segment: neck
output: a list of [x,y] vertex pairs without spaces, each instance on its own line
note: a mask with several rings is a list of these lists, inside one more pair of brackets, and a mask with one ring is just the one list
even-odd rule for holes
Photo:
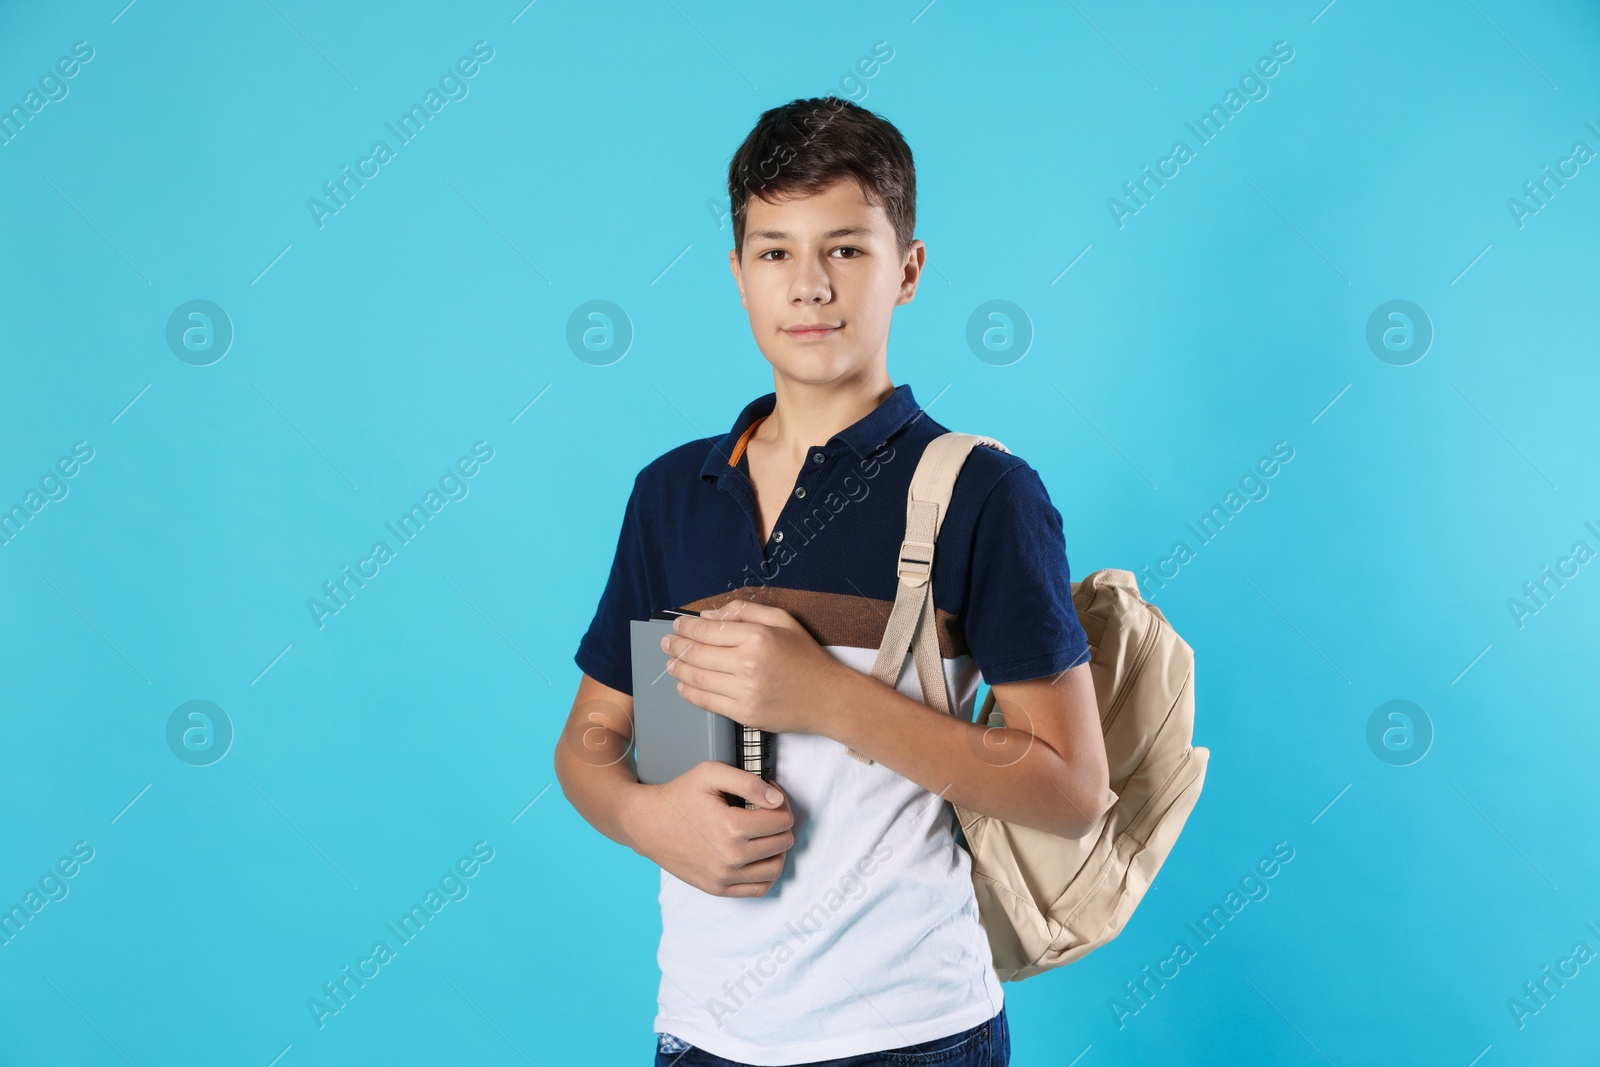
[[761,421],[751,439],[782,455],[801,456],[811,445],[824,445],[838,433],[871,413],[895,390],[885,367],[881,364],[872,371],[857,377],[818,384],[798,382],[774,374],[776,399],[773,411]]

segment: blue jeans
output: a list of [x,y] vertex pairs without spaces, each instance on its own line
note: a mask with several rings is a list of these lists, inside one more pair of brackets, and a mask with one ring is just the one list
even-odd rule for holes
[[[1008,1067],[1010,1056],[1009,1032],[1004,1005],[994,1017],[969,1029],[952,1035],[898,1048],[802,1064],[794,1067],[942,1067]],[[750,1067],[744,1064],[718,1056],[681,1040],[672,1035],[657,1032],[658,1047],[654,1063],[655,1067]]]

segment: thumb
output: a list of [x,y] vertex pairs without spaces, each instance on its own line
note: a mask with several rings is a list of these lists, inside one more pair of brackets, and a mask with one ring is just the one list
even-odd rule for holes
[[707,769],[706,784],[714,790],[734,794],[745,800],[766,808],[778,808],[784,801],[783,795],[777,787],[768,783],[755,774],[717,761],[707,761],[704,765]]

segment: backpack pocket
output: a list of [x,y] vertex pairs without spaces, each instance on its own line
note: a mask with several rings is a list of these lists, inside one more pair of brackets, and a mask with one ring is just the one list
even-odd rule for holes
[[1081,870],[1048,909],[1048,919],[1060,930],[1049,950],[1035,960],[1043,969],[1071,962],[1117,937],[1144,895],[1177,838],[1200,793],[1210,750],[1203,748],[1190,748],[1175,764],[1130,823],[1119,830],[1112,824],[1106,825]]

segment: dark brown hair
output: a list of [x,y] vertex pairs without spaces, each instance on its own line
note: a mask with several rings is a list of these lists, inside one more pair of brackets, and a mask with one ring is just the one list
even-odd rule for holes
[[795,100],[764,112],[731,159],[728,184],[735,248],[742,257],[747,201],[753,194],[770,203],[791,195],[811,195],[841,178],[854,178],[869,202],[882,207],[895,231],[899,253],[904,254],[913,239],[915,216],[915,173],[911,151],[894,124],[852,102],[834,96]]

